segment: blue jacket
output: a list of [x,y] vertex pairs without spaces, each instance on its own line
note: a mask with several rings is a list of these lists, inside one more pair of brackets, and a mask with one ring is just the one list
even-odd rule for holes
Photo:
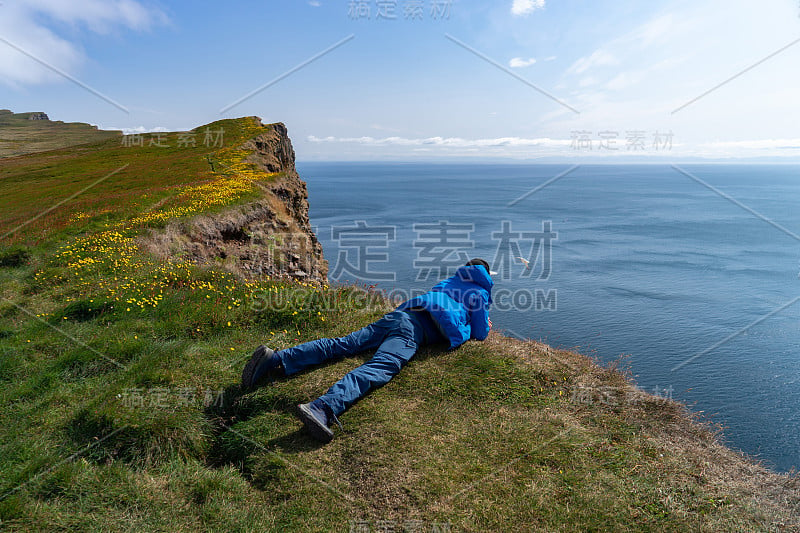
[[484,340],[489,332],[488,311],[492,302],[491,293],[493,282],[485,268],[481,265],[461,266],[455,275],[439,283],[426,293],[403,303],[396,310],[401,311],[418,308],[427,310],[439,327],[444,337],[449,340],[451,350],[471,339]]

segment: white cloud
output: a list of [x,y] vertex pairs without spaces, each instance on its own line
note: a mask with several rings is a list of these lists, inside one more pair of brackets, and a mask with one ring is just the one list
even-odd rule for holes
[[139,31],[146,30],[155,25],[167,22],[167,17],[160,11],[148,8],[134,0],[84,0],[77,2],[70,0],[27,0],[3,3],[0,30],[0,79],[10,85],[24,85],[44,83],[62,79],[53,69],[61,70],[70,74],[86,60],[85,53],[77,44],[57,34],[48,23],[55,22],[70,25],[76,28],[84,27],[95,33],[108,34],[121,27]]
[[539,9],[543,9],[545,6],[545,0],[513,0],[511,11],[512,15],[517,16],[522,16],[527,15]]
[[674,34],[678,28],[672,14],[658,16],[644,24],[630,36],[631,41],[639,40],[640,46],[645,47],[655,44],[667,42],[670,35]]
[[519,57],[515,57],[510,60],[509,65],[512,68],[524,68],[533,65],[538,61],[534,58],[530,58],[526,59]]
[[[676,2],[667,8],[662,8],[605,42],[593,43],[585,54],[568,67],[555,85],[559,94],[569,95],[569,103],[581,111],[581,116],[574,116],[561,110],[553,110],[540,120],[542,135],[558,136],[558,132],[585,130],[596,132],[606,130],[672,130],[684,146],[675,145],[673,155],[734,158],[767,156],[782,157],[797,156],[800,151],[791,124],[796,124],[800,106],[789,87],[796,87],[800,76],[791,66],[797,50],[788,50],[745,72],[747,68],[796,39],[799,21],[786,15],[791,12],[788,2],[769,10],[745,0],[711,0],[701,3]],[[730,82],[708,92],[727,78]]]
[[320,1],[316,0],[311,0],[307,3],[311,6],[314,7],[319,7],[322,5]]
[[122,131],[124,135],[138,134],[157,133],[161,132],[184,131],[189,131],[187,130],[183,130],[169,129],[165,127],[157,127],[147,128],[143,126],[139,126],[137,127],[108,127],[102,129],[111,130],[117,130]]
[[800,150],[800,139],[796,138],[794,139],[767,139],[753,140],[731,141],[718,141],[700,144],[703,147],[719,149],[756,150],[789,149]]
[[370,154],[380,153],[397,155],[419,153],[424,153],[434,156],[459,156],[472,154],[494,157],[531,158],[551,157],[592,158],[623,160],[651,158],[655,161],[661,161],[665,158],[676,160],[684,158],[735,159],[764,157],[793,158],[800,156],[800,138],[785,138],[683,143],[677,138],[671,140],[669,148],[654,149],[650,143],[655,132],[647,131],[648,146],[646,150],[625,150],[626,131],[614,132],[620,135],[616,140],[617,150],[602,150],[597,148],[598,137],[596,130],[591,136],[594,149],[575,149],[572,138],[559,139],[546,137],[538,138],[506,137],[469,139],[457,137],[442,137],[416,138],[394,137],[377,138],[368,136],[358,137],[325,137],[307,136],[306,141],[316,144],[348,144],[361,147],[350,153],[369,158]]
[[71,24],[83,23],[91,30],[98,33],[107,33],[119,25],[126,26],[135,30],[144,30],[150,28],[154,24],[166,21],[166,17],[162,12],[146,8],[135,0],[82,0],[78,2],[67,0],[25,0],[24,6],[30,16],[38,14]]
[[613,91],[618,91],[634,85],[640,82],[645,71],[641,71],[639,72],[622,72],[606,83],[605,87]]
[[509,137],[478,139],[467,139],[455,137],[444,138],[439,136],[426,138],[412,138],[396,137],[376,138],[367,136],[359,137],[317,137],[312,135],[307,138],[308,142],[319,143],[345,143],[378,146],[392,145],[397,146],[432,146],[454,148],[517,147],[529,147],[534,146],[547,147],[568,146],[572,141],[564,140],[545,138],[531,138]]
[[614,66],[619,64],[619,60],[613,55],[605,49],[598,49],[590,55],[579,59],[571,66],[567,70],[567,72],[578,75],[583,73],[590,69],[605,66]]

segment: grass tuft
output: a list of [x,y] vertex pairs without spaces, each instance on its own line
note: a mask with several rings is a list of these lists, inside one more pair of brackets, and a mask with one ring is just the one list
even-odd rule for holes
[[72,302],[65,307],[61,312],[56,314],[69,319],[82,322],[87,321],[112,312],[114,308],[114,304],[111,300],[99,301],[95,301],[92,299],[84,299]]
[[0,251],[0,267],[10,267],[14,268],[22,266],[26,264],[30,255],[26,248],[19,246],[13,246],[5,250]]

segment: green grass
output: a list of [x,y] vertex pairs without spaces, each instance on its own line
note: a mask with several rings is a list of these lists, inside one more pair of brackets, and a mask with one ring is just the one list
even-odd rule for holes
[[[356,287],[238,279],[229,273],[155,259],[136,247],[135,236],[164,219],[133,224],[137,217],[194,204],[188,188],[226,176],[211,173],[206,159],[209,149],[136,149],[103,142],[77,149],[23,157],[1,171],[0,194],[17,195],[0,210],[0,224],[9,229],[57,198],[67,197],[115,165],[130,164],[126,170],[12,235],[0,258],[0,527],[13,531],[197,531],[348,531],[359,524],[386,525],[457,531],[766,531],[797,527],[797,478],[773,474],[722,446],[714,432],[692,420],[680,405],[638,392],[621,372],[598,366],[585,356],[491,334],[486,343],[470,342],[455,351],[427,347],[389,384],[365,398],[342,417],[344,428],[329,445],[321,446],[306,435],[291,409],[311,399],[370,356],[364,353],[246,393],[238,388],[241,369],[254,348],[263,342],[277,349],[315,338],[342,335],[375,319],[392,306]],[[251,121],[226,121],[226,147],[213,149],[215,158],[253,132]],[[618,401],[576,401],[575,390],[616,391]],[[209,208],[218,211],[254,197],[246,189]]]
[[[89,233],[133,217],[174,204],[178,194],[190,185],[200,186],[229,173],[227,169],[236,162],[234,149],[258,131],[253,121],[249,120],[221,120],[194,130],[196,144],[188,146],[179,142],[180,133],[168,133],[163,138],[163,147],[152,145],[146,136],[142,146],[126,146],[119,136],[105,141],[4,160],[0,170],[0,194],[4,199],[0,223],[0,236],[12,231],[5,244],[38,244],[46,240],[54,244],[70,236]],[[205,128],[215,131],[222,130],[224,147],[203,143]],[[215,172],[211,171],[209,160],[215,164]],[[256,198],[255,189],[250,198]]]

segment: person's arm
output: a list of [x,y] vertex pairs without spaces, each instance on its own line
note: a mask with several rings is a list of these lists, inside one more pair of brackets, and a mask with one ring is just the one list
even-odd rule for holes
[[471,338],[478,340],[484,340],[488,335],[491,326],[488,315],[488,299],[487,294],[475,294],[470,299],[469,313],[471,334]]

